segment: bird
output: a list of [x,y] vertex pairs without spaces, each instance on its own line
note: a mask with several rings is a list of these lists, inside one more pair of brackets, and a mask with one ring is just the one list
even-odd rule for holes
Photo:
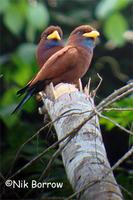
[[62,30],[59,26],[55,26],[51,25],[42,32],[40,40],[37,46],[36,53],[36,57],[37,63],[40,69],[41,68],[42,68],[46,61],[55,53],[60,50],[64,47],[63,40],[62,41],[63,34]]
[[36,75],[24,88],[20,89],[16,94],[20,96],[26,93],[23,99],[22,100],[14,110],[12,114],[19,110],[32,96],[40,91],[45,87],[52,82],[55,85],[62,82],[65,83],[77,83],[78,79],[83,77],[89,68],[93,55],[93,51],[96,45],[96,39],[100,34],[99,32],[89,25],[81,25],[73,30],[68,38],[68,41],[65,47],[60,50],[51,56],[46,62]]

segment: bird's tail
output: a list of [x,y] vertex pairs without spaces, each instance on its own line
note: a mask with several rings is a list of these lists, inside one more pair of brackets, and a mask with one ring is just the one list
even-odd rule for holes
[[17,95],[20,96],[24,94],[28,88],[30,84],[31,83],[28,84],[24,87],[18,91],[17,90]]
[[[22,108],[22,107],[31,97],[34,93],[35,89],[36,88],[31,88],[33,89],[29,90],[22,100],[17,106],[11,114],[13,114]],[[19,93],[17,94],[21,95],[25,92],[19,94]],[[22,90],[23,90],[23,89],[22,88]],[[20,89],[20,91],[21,91],[21,90]],[[24,89],[24,91],[25,91],[25,90]]]

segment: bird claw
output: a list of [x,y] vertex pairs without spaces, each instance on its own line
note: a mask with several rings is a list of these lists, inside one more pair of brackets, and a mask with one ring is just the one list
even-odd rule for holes
[[83,93],[83,88],[82,83],[80,77],[78,81],[79,87],[79,91]]
[[87,97],[90,97],[90,89],[91,79],[90,77],[87,85],[86,85],[84,89],[84,93],[85,93]]

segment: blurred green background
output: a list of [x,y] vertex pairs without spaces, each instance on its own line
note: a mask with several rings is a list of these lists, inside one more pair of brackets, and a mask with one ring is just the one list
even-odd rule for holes
[[[36,132],[40,128],[44,125],[43,121],[43,117],[38,114],[38,106],[34,98],[29,101],[18,114],[11,116],[11,112],[20,100],[16,95],[16,91],[27,83],[38,70],[35,55],[36,46],[39,41],[41,32],[49,25],[59,25],[63,29],[65,41],[74,28],[82,24],[89,24],[99,30],[101,34],[98,44],[95,50],[91,67],[83,79],[83,86],[87,83],[91,76],[91,89],[95,88],[99,81],[97,74],[98,72],[103,79],[95,100],[96,104],[112,92],[132,80],[133,70],[133,33],[132,29],[133,23],[133,0],[19,0],[0,0],[0,78],[1,90],[0,111],[1,133],[1,139],[0,144],[1,148],[0,171],[1,180],[10,173],[11,174],[21,167],[53,143],[56,139],[56,135],[53,128],[47,128],[36,137],[23,147],[13,166],[13,161],[17,152],[22,144]],[[55,161],[46,178],[45,176],[43,181],[52,181],[65,183],[63,189],[56,189],[33,190],[28,194],[26,189],[18,190],[14,192],[8,188],[4,188],[2,195],[2,199],[15,199],[24,197],[27,194],[26,198],[38,198],[42,199],[47,196],[52,197],[62,196],[65,197],[71,194],[72,190],[67,180],[60,156]],[[128,150],[132,143],[133,139],[125,133],[121,131],[108,121],[100,119],[103,137],[109,160],[112,165]],[[17,176],[16,179],[25,179],[29,181],[33,179],[38,179],[50,158],[56,148],[45,155],[30,167]],[[133,162],[129,158],[116,172],[116,176],[118,183],[124,187],[130,192],[133,184],[133,173],[131,170]],[[132,111],[121,112],[113,111],[105,114],[128,129],[132,129],[133,116]],[[132,97],[131,95],[115,104],[114,107],[132,107]],[[124,191],[125,199],[132,199]]]

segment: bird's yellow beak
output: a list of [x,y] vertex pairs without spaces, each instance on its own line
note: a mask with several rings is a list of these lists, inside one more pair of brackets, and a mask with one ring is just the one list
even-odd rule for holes
[[100,37],[100,33],[98,31],[94,30],[90,32],[88,32],[83,34],[84,37],[94,38],[95,40],[99,35]]
[[48,41],[49,40],[52,39],[61,40],[61,38],[58,32],[59,31],[53,31],[52,33],[47,36]]

